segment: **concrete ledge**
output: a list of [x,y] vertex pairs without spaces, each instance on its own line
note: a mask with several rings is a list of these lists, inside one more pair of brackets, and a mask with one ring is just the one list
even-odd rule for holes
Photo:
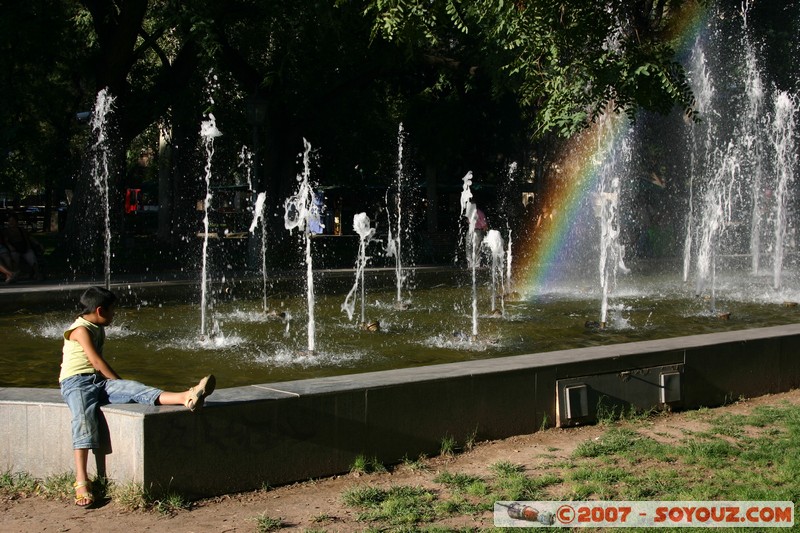
[[[111,446],[98,452],[94,470],[120,483],[135,482],[156,490],[171,489],[192,497],[234,492],[346,472],[360,453],[388,464],[421,454],[438,454],[443,437],[453,437],[459,445],[470,439],[494,439],[532,432],[555,423],[592,423],[600,406],[687,409],[718,405],[733,399],[789,390],[800,386],[800,324],[747,330],[387,371],[222,389],[214,393],[202,411],[194,414],[178,407],[152,407],[130,404],[103,407]],[[73,469],[69,413],[56,389],[4,388],[0,390],[0,418],[8,423],[0,441],[0,468],[44,477]],[[564,420],[564,387],[576,384],[586,390],[586,411],[582,416]],[[671,371],[677,397],[664,404],[659,377],[665,368]]]

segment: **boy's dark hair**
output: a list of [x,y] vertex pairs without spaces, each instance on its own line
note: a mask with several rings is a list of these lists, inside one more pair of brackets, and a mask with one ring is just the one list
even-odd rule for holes
[[93,312],[99,307],[108,308],[116,302],[117,298],[115,294],[105,288],[99,287],[90,287],[81,295],[80,302],[82,309],[80,315],[88,314]]

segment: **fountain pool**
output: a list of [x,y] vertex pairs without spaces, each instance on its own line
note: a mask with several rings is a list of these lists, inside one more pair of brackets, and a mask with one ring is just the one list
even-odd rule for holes
[[[708,299],[695,297],[692,284],[681,281],[678,264],[672,274],[643,274],[646,265],[628,265],[643,275],[620,278],[615,299],[609,308],[610,328],[597,329],[598,286],[571,284],[531,298],[506,301],[506,317],[491,316],[490,271],[483,269],[478,272],[478,308],[481,335],[470,342],[472,312],[471,275],[462,271],[444,270],[431,277],[431,288],[415,288],[412,306],[398,310],[394,304],[393,271],[367,271],[370,289],[366,298],[367,314],[381,323],[380,332],[365,331],[340,310],[345,291],[322,291],[316,302],[317,348],[313,354],[306,350],[306,304],[299,290],[286,297],[273,293],[268,296],[271,312],[264,313],[262,296],[218,298],[214,307],[214,335],[202,341],[199,332],[199,312],[192,286],[184,303],[167,296],[138,290],[136,296],[114,287],[122,300],[113,326],[109,328],[105,357],[122,376],[162,387],[178,387],[192,382],[203,373],[214,372],[221,387],[229,387],[463,361],[598,345],[603,345],[792,323],[800,320],[800,308],[788,302],[800,300],[800,294],[774,291],[767,273],[743,285],[741,275],[719,274],[715,310]],[[56,387],[61,347],[60,335],[72,320],[72,306],[48,309],[43,305],[0,316],[4,341],[0,349],[0,362],[5,370],[0,386],[29,387]],[[352,272],[345,272],[340,280],[342,287],[352,281]],[[794,271],[783,275],[796,279]]]
[[[511,280],[511,225],[508,229],[507,283],[523,295],[502,300],[504,313],[492,313],[491,273],[487,268],[443,269],[433,282],[404,277],[415,267],[400,263],[402,219],[404,128],[398,134],[398,178],[393,202],[386,196],[388,226],[399,238],[389,248],[396,260],[395,271],[368,269],[364,316],[379,323],[381,331],[365,331],[341,311],[352,272],[341,272],[341,290],[315,290],[315,282],[331,274],[312,271],[311,223],[318,218],[309,161],[310,144],[306,140],[297,192],[285,201],[284,228],[301,234],[305,251],[305,303],[300,282],[280,293],[266,291],[266,276],[261,280],[262,290],[244,291],[222,281],[213,302],[199,297],[193,283],[178,300],[155,290],[146,297],[119,290],[122,304],[110,333],[106,356],[121,375],[163,387],[177,387],[211,371],[225,387],[453,362],[793,323],[799,320],[800,197],[796,195],[799,95],[773,85],[759,66],[761,57],[744,24],[723,39],[724,17],[713,10],[703,10],[691,38],[685,39],[684,61],[702,122],[685,121],[679,116],[641,118],[635,125],[612,113],[566,144],[538,182],[534,208],[514,229],[514,276]],[[60,359],[61,333],[72,319],[68,304],[57,310],[31,307],[21,312],[0,315],[2,386],[55,387]],[[477,251],[471,195],[471,170],[462,180],[461,213],[467,221],[467,237],[457,248],[472,260]],[[407,310],[400,293],[413,290]],[[201,277],[203,289],[208,281],[204,264]],[[495,255],[503,254],[498,240]]]

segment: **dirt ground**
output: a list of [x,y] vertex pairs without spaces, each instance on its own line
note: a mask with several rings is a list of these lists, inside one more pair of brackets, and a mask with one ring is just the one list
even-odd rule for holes
[[[545,461],[553,462],[569,456],[580,442],[600,436],[606,429],[597,425],[570,429],[554,429],[497,441],[479,443],[470,451],[451,457],[430,458],[425,462],[428,468],[423,470],[400,466],[387,473],[355,475],[349,474],[261,491],[231,495],[195,502],[189,510],[182,510],[171,516],[165,516],[153,511],[128,511],[112,501],[88,510],[78,508],[69,501],[50,500],[35,496],[16,499],[4,497],[0,500],[0,532],[77,532],[86,533],[131,532],[174,533],[213,532],[257,532],[257,518],[261,515],[282,519],[282,531],[326,530],[348,532],[368,529],[370,524],[357,521],[357,510],[343,505],[341,495],[346,489],[361,485],[384,487],[403,485],[442,488],[432,480],[442,471],[471,474],[491,478],[490,465],[502,460],[520,464],[530,471]],[[646,424],[645,432],[654,435],[674,435],[677,439],[688,431],[702,430],[706,425],[690,412],[656,416]],[[800,404],[800,389],[792,392],[763,396],[712,410],[717,412],[746,413],[757,405]],[[491,511],[476,517],[468,516],[448,519],[435,525],[445,528],[488,528],[493,526]]]

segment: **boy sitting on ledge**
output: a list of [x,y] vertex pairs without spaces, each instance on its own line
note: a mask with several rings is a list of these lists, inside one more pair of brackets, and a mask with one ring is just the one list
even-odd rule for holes
[[65,332],[59,381],[62,395],[72,414],[72,436],[76,469],[75,504],[82,507],[90,506],[94,500],[87,472],[88,450],[100,448],[99,409],[102,405],[132,402],[153,405],[183,405],[192,411],[203,406],[205,398],[215,390],[215,379],[213,375],[206,376],[195,386],[184,392],[168,392],[134,381],[121,379],[102,356],[105,334],[104,328],[113,322],[116,297],[111,291],[100,287],[91,287],[82,294],[80,301],[83,309],[75,321]]

